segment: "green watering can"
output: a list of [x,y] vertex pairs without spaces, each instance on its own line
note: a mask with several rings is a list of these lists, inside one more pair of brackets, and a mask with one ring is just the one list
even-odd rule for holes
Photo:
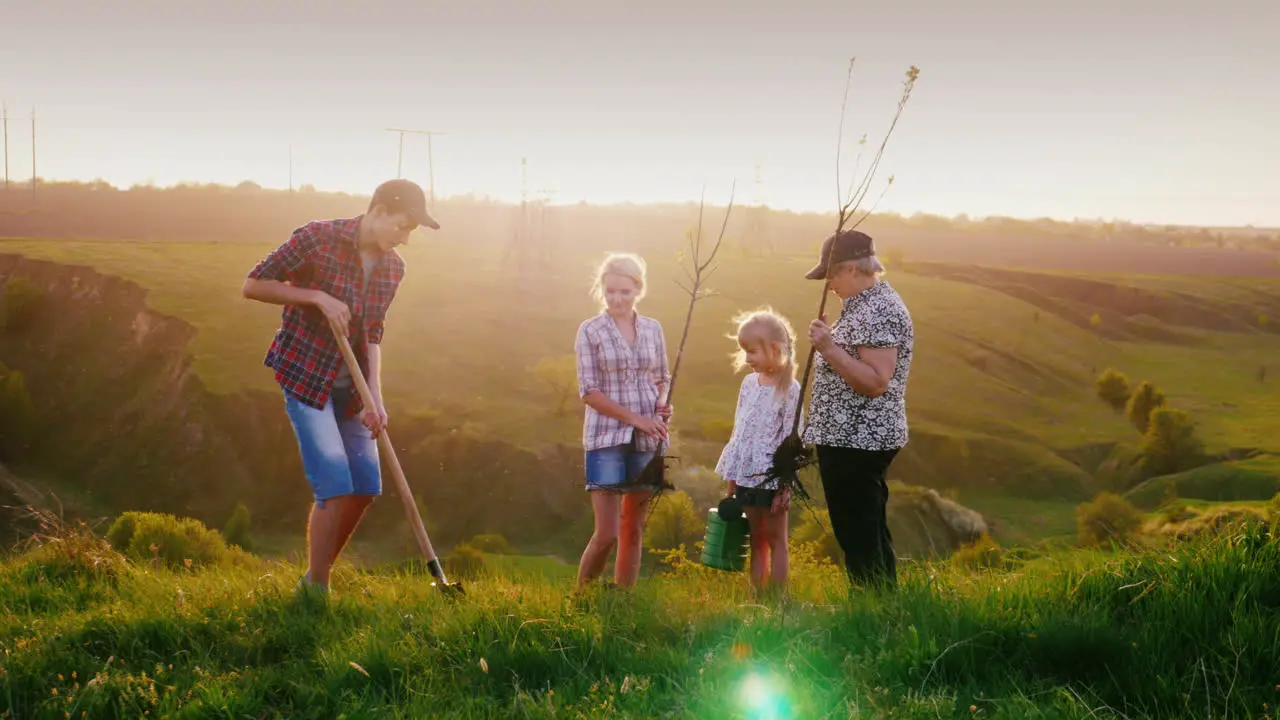
[[749,524],[743,513],[741,505],[737,498],[729,497],[721,501],[717,507],[709,510],[701,558],[701,563],[706,566],[717,569],[736,572],[744,570],[749,550]]

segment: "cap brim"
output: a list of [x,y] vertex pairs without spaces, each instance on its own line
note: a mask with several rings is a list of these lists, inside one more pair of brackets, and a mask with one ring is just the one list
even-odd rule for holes
[[817,280],[826,279],[826,266],[819,264],[809,271],[804,277],[810,280]]
[[440,230],[440,224],[424,210],[420,210],[416,219],[419,225],[433,229]]

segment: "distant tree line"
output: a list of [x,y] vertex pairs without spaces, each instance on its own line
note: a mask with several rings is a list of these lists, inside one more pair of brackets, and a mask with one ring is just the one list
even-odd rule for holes
[[[250,180],[234,185],[187,183],[166,187],[138,184],[122,189],[101,180],[86,182],[41,182],[34,196],[28,192],[0,193],[0,215],[5,216],[6,236],[45,237],[101,237],[178,240],[274,240],[309,219],[359,213],[367,205],[368,195],[322,191],[306,184],[296,191],[263,188]],[[1108,243],[1251,250],[1280,253],[1280,229],[1224,229],[1080,219],[1065,221],[1048,218],[972,217],[963,213],[949,217],[926,213],[906,215],[884,212],[871,215],[864,224],[868,232],[884,234],[944,232],[1033,239],[1056,237],[1086,238]],[[600,236],[600,229],[626,215],[631,222],[657,222],[696,209],[695,203],[684,204],[591,206],[584,204],[556,206],[555,212],[566,217],[558,225],[564,233],[581,226],[589,227],[582,240]],[[485,196],[470,195],[439,198],[440,215],[450,218],[449,229],[470,233],[485,229],[498,231],[495,237],[507,238],[516,217],[512,205]],[[770,228],[770,244],[793,242],[795,237],[819,238],[830,222],[826,216],[768,209],[765,218]],[[741,238],[762,221],[758,214],[731,222],[731,236]]]

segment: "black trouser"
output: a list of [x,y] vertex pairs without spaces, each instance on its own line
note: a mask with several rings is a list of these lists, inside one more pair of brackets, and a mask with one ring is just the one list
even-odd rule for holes
[[889,492],[886,480],[887,470],[899,450],[873,451],[818,445],[817,452],[820,473],[834,535],[844,554],[846,569],[853,584],[896,584],[896,560],[887,521],[886,510]]

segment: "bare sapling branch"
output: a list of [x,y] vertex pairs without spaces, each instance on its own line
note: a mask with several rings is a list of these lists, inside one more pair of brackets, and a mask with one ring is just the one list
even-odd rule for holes
[[679,253],[680,260],[687,254],[692,260],[691,267],[686,268],[686,275],[691,274],[689,286],[678,283],[690,298],[683,329],[669,385],[664,390],[664,404],[674,388],[689,333],[694,307],[698,301],[712,294],[703,287],[706,282],[719,266],[714,264],[719,251],[722,246],[733,207],[736,185],[736,180],[731,186],[730,196],[723,221],[716,240],[704,258],[703,235],[703,223],[705,204],[705,187],[699,207],[699,217],[696,231],[689,239],[689,246],[686,252]]
[[[675,361],[668,380],[659,390],[659,405],[668,406],[677,380],[690,329],[694,308],[697,302],[711,294],[702,287],[715,268],[715,259],[723,242],[729,219],[732,213],[735,184],[731,191],[726,214],[716,241],[709,251],[705,252],[702,232],[705,203],[705,186],[699,208],[699,216],[696,231],[687,235],[689,246],[677,253],[677,260],[683,262],[686,256],[692,259],[691,266],[685,274],[690,277],[690,285],[676,281],[689,297],[689,303]],[[641,487],[653,490],[650,502],[656,502],[663,492],[675,488],[666,477],[666,462],[669,457],[660,445],[659,449],[636,477],[620,485],[630,487]]]
[[[862,179],[851,186],[850,193],[840,207],[840,219],[846,220],[857,212],[870,190],[874,176],[879,167],[889,140],[893,133],[909,100],[920,70],[914,65],[907,70],[902,93],[900,97],[891,123]],[[837,168],[841,151],[838,133],[837,148]],[[850,74],[846,79],[846,101],[847,103],[848,83],[851,77],[852,65],[851,61]],[[839,197],[844,197],[840,189],[840,180],[838,175],[837,180],[837,190]],[[867,212],[851,227],[855,227],[871,213]],[[841,122],[843,126],[845,109],[842,105]],[[838,227],[837,233],[844,227],[842,222]],[[865,134],[860,144],[865,147]],[[892,175],[887,184],[892,184]],[[862,151],[858,153],[860,160]]]

